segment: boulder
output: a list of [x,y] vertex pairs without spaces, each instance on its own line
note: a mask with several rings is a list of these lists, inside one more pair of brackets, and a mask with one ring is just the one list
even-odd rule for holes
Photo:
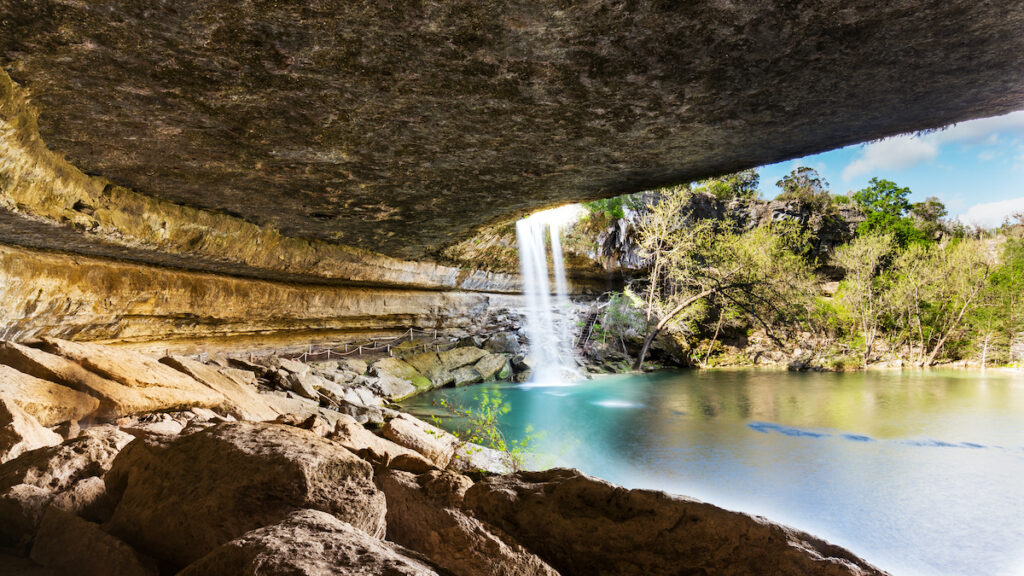
[[476,518],[498,527],[566,576],[601,574],[660,576],[684,574],[763,575],[793,574],[830,576],[879,575],[885,574],[847,551],[799,531],[759,518],[725,510],[706,503],[649,490],[628,490],[565,468],[538,472],[526,472],[484,479],[467,490],[463,502]]
[[375,379],[371,385],[372,389],[383,397],[393,401],[398,401],[417,394],[419,390],[408,381],[386,374]]
[[483,379],[480,373],[473,366],[463,366],[451,372],[453,380],[452,384],[457,387],[474,384],[481,382]]
[[504,541],[487,526],[457,508],[463,494],[472,483],[469,479],[456,473],[436,470],[416,476],[407,472],[387,470],[377,476],[376,482],[387,498],[387,539],[424,555],[436,564],[461,576],[558,576],[554,570],[539,558],[517,544]]
[[522,352],[522,347],[519,342],[518,337],[514,332],[501,332],[490,336],[484,345],[484,349],[489,352],[496,354],[506,354],[517,355]]
[[381,431],[383,436],[399,445],[419,453],[433,462],[440,468],[447,468],[451,462],[460,441],[453,435],[407,414],[402,414],[385,422]]
[[293,374],[307,374],[310,370],[310,366],[302,362],[285,358],[277,358],[277,365],[280,367]]
[[266,377],[267,367],[241,358],[229,357],[226,359],[229,367],[235,369],[252,373],[257,377]]
[[30,414],[43,426],[50,427],[63,422],[79,420],[94,412],[99,407],[99,401],[91,396],[64,386],[26,374],[5,365],[0,365],[0,398],[7,398],[17,404],[26,412]]
[[43,447],[57,445],[62,442],[61,436],[40,425],[34,417],[23,410],[18,404],[11,400],[0,398],[0,463],[6,462],[15,458],[23,453]]
[[320,396],[316,389],[322,385],[322,379],[307,372],[301,373],[293,373],[289,374],[288,379],[292,391],[301,396],[319,402]]
[[136,437],[142,437],[154,435],[159,436],[175,436],[181,433],[186,425],[171,419],[165,420],[143,421],[135,421],[119,423],[119,429]]
[[217,548],[178,574],[178,576],[214,576],[237,575],[258,576],[327,576],[334,575],[357,576],[435,576],[439,574],[425,559],[394,544],[374,538],[329,514],[315,510],[300,510],[292,513],[277,524],[256,529]]
[[97,481],[106,473],[119,451],[132,440],[132,436],[112,426],[99,426],[84,430],[79,436],[58,445],[27,452],[14,459],[0,465],[0,519],[0,541],[17,544],[27,542],[34,534],[46,507],[51,504],[66,511],[78,514],[89,519],[103,520],[110,508],[103,483]]
[[500,354],[488,354],[475,363],[473,367],[480,375],[481,379],[485,381],[494,379],[504,372],[506,376],[509,370],[508,365],[509,363],[507,358]]
[[75,361],[88,369],[125,386],[136,389],[154,406],[153,410],[183,410],[195,406],[214,408],[223,404],[226,400],[224,396],[189,376],[140,353],[108,346],[75,342],[47,338],[43,340],[43,349]]
[[171,440],[153,438],[137,439],[119,455],[105,479],[110,496],[118,503],[107,527],[109,532],[159,559],[177,566],[185,566],[232,539],[254,529],[276,523],[296,509],[311,508],[326,511],[373,536],[384,535],[384,496],[373,486],[371,466],[336,443],[299,428],[270,423],[231,422]]
[[357,358],[348,358],[337,361],[340,369],[349,371],[359,375],[363,375],[367,373],[369,366],[365,361]]
[[427,467],[433,467],[434,464],[416,451],[406,448],[379,436],[368,430],[353,418],[344,414],[337,422],[334,432],[327,437],[337,442],[352,452],[368,460],[388,462],[393,461],[400,456],[405,456],[414,461],[421,461]]
[[472,365],[489,353],[477,347],[465,347],[457,347],[447,351],[440,352],[438,356],[442,366],[449,371],[453,371],[459,367]]
[[451,383],[453,379],[450,369],[446,368],[438,353],[430,351],[404,357],[403,360],[414,368],[431,382],[432,387],[441,387]]
[[51,506],[45,512],[33,545],[30,556],[36,563],[64,574],[73,574],[77,576],[158,576],[156,561],[137,552],[124,542],[105,532],[98,525]]
[[99,375],[66,358],[37,349],[20,345],[10,342],[2,342],[0,346],[0,362],[27,374],[64,385],[97,398],[100,405],[93,415],[99,419],[112,420],[123,416],[167,409],[179,403],[171,396],[169,405],[167,391],[163,388],[133,388]]
[[319,403],[310,399],[300,397],[292,392],[284,392],[274,391],[272,392],[263,392],[259,393],[260,399],[267,403],[272,409],[281,415],[293,414],[301,417],[300,420],[319,411]]
[[[178,356],[168,356],[161,359],[160,362],[188,375],[224,396],[228,400],[223,409],[240,420],[260,421],[273,420],[279,414],[260,398],[255,388],[254,375],[250,372],[233,370],[240,375],[234,376],[226,371],[231,369],[218,369],[189,358]],[[247,374],[253,377],[253,385],[240,380]]]
[[428,390],[434,387],[431,380],[418,371],[415,367],[401,359],[397,358],[383,358],[373,363],[369,370],[372,374],[380,377],[389,376],[408,381],[419,390]]
[[458,471],[469,473],[475,473],[484,472],[492,474],[507,474],[514,470],[513,463],[509,454],[491,448],[468,442],[461,442],[457,447],[453,458],[451,467]]

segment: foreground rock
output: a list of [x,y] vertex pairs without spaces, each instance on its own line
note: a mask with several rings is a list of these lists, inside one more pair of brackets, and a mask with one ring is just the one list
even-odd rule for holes
[[23,453],[38,448],[60,444],[62,440],[61,436],[40,425],[38,421],[12,400],[0,398],[0,463],[13,459]]
[[71,359],[90,370],[130,388],[137,389],[148,402],[147,410],[183,410],[193,407],[216,408],[225,403],[224,396],[187,375],[142,354],[107,346],[66,341],[47,337],[42,343],[46,351]]
[[377,484],[387,497],[387,539],[423,554],[439,565],[461,576],[557,576],[556,572],[542,560],[517,544],[505,542],[486,525],[457,508],[465,492],[472,482],[464,476],[448,471],[432,471],[417,476],[397,470],[387,470],[376,478]]
[[525,472],[483,480],[467,490],[463,503],[476,517],[505,531],[565,576],[614,575],[646,575],[711,574],[729,576],[792,574],[834,576],[873,576],[885,574],[847,551],[804,533],[759,518],[724,510],[709,504],[645,490],[627,490],[564,468],[539,472]]
[[73,574],[77,576],[157,576],[158,572],[155,561],[139,553],[122,541],[104,532],[99,525],[87,521],[73,514],[51,507],[46,511],[31,551],[32,560],[44,567],[53,569],[62,574]]
[[314,510],[300,510],[291,514],[280,523],[251,531],[238,538],[219,547],[183,571],[177,576],[220,576],[233,575],[264,576],[327,576],[334,575],[357,576],[436,576],[446,572],[436,570],[416,555],[393,544],[374,538],[329,514]]
[[34,377],[4,365],[0,365],[0,397],[12,400],[35,418],[41,425],[49,427],[68,421],[77,421],[89,415],[98,408],[99,402],[95,398],[64,386]]
[[120,450],[132,440],[132,436],[109,425],[86,429],[77,437],[59,445],[28,452],[0,466],[0,541],[20,546],[32,539],[47,506],[51,505],[95,521],[103,521],[109,516],[110,506],[102,479]]
[[136,440],[119,455],[105,479],[107,488],[117,503],[108,531],[140,549],[174,565],[185,566],[223,544],[254,529],[278,523],[294,510],[310,508],[325,511],[373,536],[384,536],[385,497],[372,484],[372,467],[341,446],[305,430],[275,423],[225,423],[173,440],[150,438]]

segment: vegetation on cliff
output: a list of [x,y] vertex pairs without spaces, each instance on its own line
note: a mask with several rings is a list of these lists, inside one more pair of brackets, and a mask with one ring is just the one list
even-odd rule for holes
[[[777,183],[781,195],[770,204],[752,197],[758,176],[749,172],[646,193],[640,207],[628,215],[634,224],[637,250],[645,266],[593,318],[594,329],[639,367],[653,344],[655,361],[703,366],[756,363],[770,357],[796,368],[842,369],[881,363],[927,366],[942,362],[974,361],[983,366],[1013,363],[1024,329],[1024,217],[1016,214],[997,230],[972,229],[944,219],[947,210],[935,197],[912,205],[909,189],[886,180],[872,179],[866,188],[844,196],[832,195],[825,180],[811,168],[798,168]],[[757,205],[771,204],[768,217],[744,217],[757,212]],[[707,209],[718,201],[735,210],[725,212]],[[827,231],[836,227],[850,231],[845,237]],[[602,205],[598,218],[609,218]]]

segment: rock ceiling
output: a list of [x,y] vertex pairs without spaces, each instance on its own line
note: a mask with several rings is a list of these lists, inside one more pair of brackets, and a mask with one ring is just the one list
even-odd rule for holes
[[[340,244],[400,258],[426,258],[484,226],[543,206],[635,191],[768,163],[881,137],[1024,108],[1024,4],[1016,0],[855,0],[666,2],[662,1],[520,2],[169,0],[0,0],[0,64],[37,118],[40,142],[84,174],[111,183],[93,195],[109,193],[113,184],[148,198],[326,245]],[[126,247],[136,241],[109,216],[107,235]],[[78,200],[66,207],[93,219],[93,204]],[[13,121],[10,105],[0,127],[17,130],[36,129]],[[159,247],[151,249],[191,254],[187,245]]]

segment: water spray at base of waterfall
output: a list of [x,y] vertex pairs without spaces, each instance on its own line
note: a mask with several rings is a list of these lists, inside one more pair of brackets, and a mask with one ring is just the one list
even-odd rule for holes
[[[526,300],[526,325],[530,354],[533,361],[533,373],[527,386],[554,386],[571,384],[580,377],[575,360],[572,342],[572,308],[568,296],[568,286],[561,244],[561,233],[563,228],[578,218],[580,211],[578,205],[559,208],[537,213],[518,221],[516,225],[523,289]],[[548,264],[548,249],[550,245],[550,271]]]

